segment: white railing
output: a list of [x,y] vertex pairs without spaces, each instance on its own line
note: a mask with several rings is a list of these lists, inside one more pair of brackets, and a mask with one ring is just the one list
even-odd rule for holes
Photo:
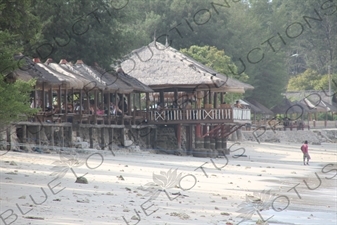
[[159,110],[161,111],[155,110],[150,110],[150,121],[180,121],[203,120],[250,120],[251,113],[249,109],[225,109],[222,108],[218,109],[173,109]]
[[250,109],[245,109],[233,108],[233,119],[236,120],[250,120],[251,118],[251,113]]

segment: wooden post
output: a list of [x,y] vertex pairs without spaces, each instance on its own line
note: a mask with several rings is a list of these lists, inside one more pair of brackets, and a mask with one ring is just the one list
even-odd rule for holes
[[[103,108],[100,110],[103,110],[103,114],[105,114],[104,109],[104,90],[102,88],[101,93],[101,105]],[[102,121],[103,126],[105,123],[105,117],[106,116],[102,115],[103,120]]]
[[97,99],[98,101],[97,97],[98,99],[97,91],[95,88],[94,93],[94,110],[93,114],[94,114],[93,116],[94,120],[94,124],[97,124]]
[[[82,117],[82,113],[83,103],[83,93],[81,88],[80,93],[80,97],[79,95],[80,102],[80,106],[79,111],[80,117]],[[82,124],[82,119],[80,121]]]
[[33,104],[34,108],[36,108],[36,104],[37,92],[37,88],[38,87],[34,86],[34,95]]
[[177,139],[178,149],[179,150],[183,149],[181,147],[182,142],[181,144],[181,124],[177,124],[177,127],[176,125],[177,133],[176,131],[177,135]]
[[222,91],[220,94],[220,104],[223,104],[224,100],[224,93]]
[[73,114],[74,112],[75,107],[74,102],[74,89],[72,86],[71,91],[71,103],[73,110]]
[[108,128],[109,134],[109,150],[114,150],[112,148],[113,138],[114,132],[114,128]]
[[[46,99],[45,92],[45,82],[43,82],[42,85],[42,106],[41,107],[43,112],[45,112],[46,104],[46,102],[45,99],[46,101],[45,97]],[[44,119],[43,120],[44,122]]]
[[149,127],[146,128],[147,131],[146,131],[148,135],[146,135],[146,147],[149,148],[150,148],[151,138],[151,128]]
[[[115,106],[118,106],[117,96],[118,96],[116,91],[115,94]],[[115,124],[117,124],[117,110],[114,116]]]
[[101,142],[101,146],[103,146],[103,149],[101,150],[104,150],[105,142],[104,133],[105,129],[103,126],[100,130]]
[[58,99],[57,104],[58,102],[59,113],[62,113],[61,102],[61,85],[59,85],[58,90]]
[[92,129],[94,128],[90,127],[89,128],[89,134],[90,144],[90,148],[93,148],[93,135],[92,137],[93,133],[93,130]]
[[146,121],[150,120],[149,119],[149,93],[146,93]]
[[64,102],[65,114],[65,118],[64,116],[65,120],[64,122],[67,122],[68,106],[68,101],[67,96],[68,94],[67,87],[65,88],[64,97]]
[[214,108],[218,108],[218,94],[216,91],[214,94]]
[[110,106],[111,102],[110,104],[111,100],[111,98],[110,91],[107,96],[108,105],[107,109],[108,107],[108,114],[107,112],[108,120],[108,124],[111,125],[111,113]]
[[195,143],[196,149],[200,150],[201,149],[205,147],[202,145],[204,145],[203,141],[201,137],[202,136],[201,133],[201,124],[196,124],[195,133]]
[[40,131],[36,133],[36,134],[37,143],[40,149],[41,146],[41,136],[40,136],[42,128],[41,129],[41,125],[39,125],[38,124],[37,129]]
[[25,125],[23,125],[22,128],[23,137],[22,142],[25,143],[26,143],[27,139],[27,126]]
[[51,109],[52,112],[53,106],[53,92],[52,87],[50,84],[49,93],[49,97],[48,95]]
[[53,151],[55,146],[54,135],[54,126],[51,126],[51,144]]
[[72,137],[73,130],[73,126],[70,126],[69,129],[69,147],[73,147],[73,135]]
[[133,106],[131,99],[131,94],[130,92],[127,96],[128,110],[127,108],[128,115],[132,116],[130,115],[132,115],[131,113],[132,109],[131,111],[132,107],[132,104]]
[[[124,125],[124,114],[125,116],[124,109],[124,96],[126,95],[122,94],[122,96],[120,100],[121,103],[122,101],[121,107],[122,105],[121,111],[122,109],[122,125]],[[124,133],[123,134],[124,136]]]
[[[210,140],[209,136],[205,136],[204,139],[204,148],[207,150],[211,149],[210,148]],[[209,104],[210,97],[211,96],[207,96],[207,91],[204,91],[204,108],[206,108],[206,105]],[[206,123],[203,127],[203,135],[207,134],[208,130],[208,126]],[[208,94],[210,95],[210,93]]]
[[[132,107],[129,107],[131,106],[128,107],[133,109],[132,113],[133,117],[133,122],[134,126],[136,124],[135,120],[137,108],[136,103],[136,94],[134,93],[132,93]],[[131,113],[129,110],[129,114],[131,115]],[[129,95],[131,95],[130,93]]]
[[164,102],[165,104],[164,93],[161,89],[160,94],[160,103],[164,104]]
[[12,147],[11,144],[11,128],[9,125],[6,130],[7,144],[7,150],[10,151]]

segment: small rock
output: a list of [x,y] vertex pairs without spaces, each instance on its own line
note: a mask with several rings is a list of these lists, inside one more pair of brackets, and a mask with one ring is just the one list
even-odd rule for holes
[[13,172],[7,172],[9,173],[5,173],[8,174],[13,175],[17,175],[17,173]]
[[77,202],[82,203],[90,203],[89,199],[84,199],[80,200],[77,200]]
[[76,183],[88,184],[88,182],[86,178],[84,177],[78,177],[75,182]]
[[26,196],[22,196],[20,197],[18,198],[20,199],[26,199]]
[[61,199],[53,199],[53,201],[61,201]]
[[215,207],[215,210],[219,210],[219,208],[217,207]]
[[127,191],[131,191],[131,189],[127,187],[125,188]]
[[229,213],[225,212],[221,212],[221,215],[227,216],[231,215]]
[[11,160],[10,165],[17,166],[17,165],[13,160],[12,162]]
[[116,177],[120,180],[125,180],[122,175]]
[[140,220],[137,216],[133,215],[131,218],[131,220]]

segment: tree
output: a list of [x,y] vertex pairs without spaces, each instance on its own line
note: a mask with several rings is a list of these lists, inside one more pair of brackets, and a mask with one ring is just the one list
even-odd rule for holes
[[26,49],[26,54],[34,57],[38,57],[43,61],[50,57],[56,61],[63,59],[75,62],[79,59],[90,65],[97,63],[106,69],[110,69],[110,65],[115,58],[119,58],[131,47],[132,40],[136,38],[126,27],[126,23],[129,19],[125,14],[124,8],[127,7],[128,1],[109,1],[101,0],[95,1],[85,0],[81,1],[73,0],[66,1],[60,0],[51,1],[39,0],[34,0],[33,8],[36,15],[43,21],[42,30],[42,36],[37,44]]
[[[0,125],[2,128],[4,127],[12,122],[18,121],[22,119],[26,119],[28,115],[29,116],[33,115],[37,110],[30,108],[30,93],[36,81],[33,80],[26,82],[19,80],[13,83],[7,83],[4,79],[0,79],[0,106],[1,104],[0,113]],[[0,77],[3,78],[3,76]]]
[[[304,73],[299,74],[295,77],[292,77],[289,81],[287,89],[287,91],[292,91],[311,90],[315,90],[319,91],[324,90],[328,90],[329,85],[329,76],[328,74],[322,75],[320,74],[316,71],[311,69],[307,69]],[[337,88],[333,81],[337,81],[337,74],[332,74],[331,77],[332,80],[331,85],[332,92],[334,92]]]
[[[19,1],[4,1],[0,3],[0,14],[2,15],[0,18],[0,106],[0,127],[3,128],[10,123],[21,119],[19,115],[31,115],[37,111],[30,108],[29,95],[35,82],[34,80],[29,82],[17,81],[10,79],[13,75],[14,70],[18,68],[18,63],[14,59],[14,54],[15,54],[22,50],[21,44],[29,40],[29,38],[34,38],[36,34],[34,30],[30,30],[30,26],[38,20],[31,14],[30,7],[30,0],[21,0]],[[35,27],[39,27],[37,23]]]
[[248,76],[246,74],[238,75],[233,75],[230,69],[229,70],[230,67],[235,74],[236,74],[238,70],[236,66],[232,61],[230,57],[226,55],[224,50],[220,50],[213,46],[198,46],[194,45],[187,49],[181,49],[180,51],[185,54],[188,55],[193,58],[197,61],[213,69],[218,72],[226,75],[230,77],[238,79],[244,82],[248,80]]

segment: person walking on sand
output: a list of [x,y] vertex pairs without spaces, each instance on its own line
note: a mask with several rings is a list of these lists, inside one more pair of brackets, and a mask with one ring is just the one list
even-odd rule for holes
[[[303,154],[303,161],[304,165],[309,165],[309,160],[311,159],[309,154],[308,151],[308,143],[306,140],[302,146],[301,145],[301,150]],[[305,164],[305,159],[307,159],[307,161]]]

